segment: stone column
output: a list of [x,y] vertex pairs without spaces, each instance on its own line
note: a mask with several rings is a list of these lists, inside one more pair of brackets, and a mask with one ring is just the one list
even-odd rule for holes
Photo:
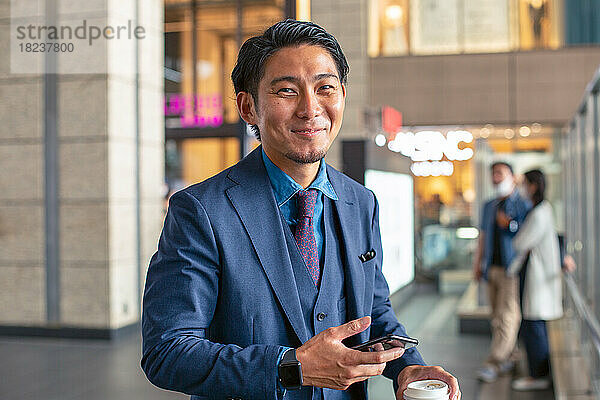
[[[0,226],[0,331],[65,335],[74,328],[80,332],[93,331],[98,335],[107,337],[120,328],[135,324],[140,320],[139,292],[149,259],[155,249],[162,222],[162,202],[164,175],[164,123],[162,106],[163,84],[163,5],[159,0],[139,1],[138,21],[135,0],[76,2],[58,0],[59,24],[85,16],[91,23],[102,26],[118,25],[129,20],[145,29],[144,39],[106,40],[104,45],[98,45],[93,54],[105,63],[105,70],[98,73],[61,73],[57,77],[59,188],[59,322],[50,324],[47,318],[45,242],[44,139],[44,75],[11,73],[7,56],[0,60],[0,131]],[[10,27],[8,23],[0,26],[0,49],[8,55]],[[0,1],[0,21],[7,21],[10,13],[9,1]],[[136,64],[136,46],[140,58]]]

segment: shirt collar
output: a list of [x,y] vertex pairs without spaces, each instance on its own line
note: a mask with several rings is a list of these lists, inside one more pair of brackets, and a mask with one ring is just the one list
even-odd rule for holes
[[[270,180],[278,206],[282,205],[295,195],[298,191],[304,188],[272,162],[262,148],[262,158]],[[332,200],[338,200],[338,197],[327,176],[325,160],[321,160],[319,170],[315,179],[308,188],[317,189]]]

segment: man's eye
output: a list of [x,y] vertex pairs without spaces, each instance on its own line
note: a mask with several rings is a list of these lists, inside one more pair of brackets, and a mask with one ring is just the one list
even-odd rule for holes
[[282,88],[277,91],[278,94],[295,94],[295,91],[293,89],[289,88]]
[[335,86],[331,85],[324,85],[320,87],[319,90],[324,91],[329,91],[335,89]]

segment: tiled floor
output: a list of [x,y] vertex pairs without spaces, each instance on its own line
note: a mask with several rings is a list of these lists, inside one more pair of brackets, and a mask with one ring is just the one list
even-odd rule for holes
[[155,388],[146,379],[139,366],[140,352],[140,341],[136,336],[114,343],[99,341],[82,341],[47,339],[0,339],[0,376],[0,400],[104,400],[145,399],[152,400],[185,399],[189,396],[172,393]]
[[[187,399],[186,395],[164,391],[154,387],[147,381],[139,366],[140,352],[140,341],[137,336],[115,342],[20,338],[0,338],[0,400],[166,400]],[[395,304],[395,308],[400,319],[408,329],[409,334],[420,339],[419,349],[428,363],[441,365],[459,378],[464,400],[532,400],[536,399],[553,400],[552,391],[521,394],[510,391],[510,378],[506,377],[491,385],[481,385],[473,377],[473,372],[485,357],[489,341],[488,337],[473,335],[458,335],[456,319],[454,313],[458,300],[457,296],[441,297],[430,289],[423,289],[404,304]],[[394,399],[391,382],[383,377],[370,381],[370,399]]]
[[[486,358],[490,340],[488,336],[458,334],[458,321],[455,314],[459,296],[441,296],[429,287],[421,287],[407,304],[394,304],[394,308],[399,319],[405,326],[410,336],[418,338],[420,342],[419,350],[428,364],[433,365],[440,365],[459,379],[463,400],[555,400],[552,390],[525,393],[512,391],[510,387],[511,377],[507,376],[502,377],[492,384],[482,384],[475,377],[475,371]],[[393,399],[393,391],[390,381],[380,376],[370,381],[370,399]]]

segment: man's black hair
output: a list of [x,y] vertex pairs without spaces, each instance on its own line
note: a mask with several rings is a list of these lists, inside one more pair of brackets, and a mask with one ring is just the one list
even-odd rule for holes
[[[236,95],[240,92],[247,92],[251,94],[256,105],[258,101],[258,85],[264,74],[264,67],[267,59],[281,49],[305,44],[319,46],[329,52],[336,65],[341,83],[346,84],[349,66],[340,46],[335,37],[327,32],[321,27],[311,22],[299,21],[291,19],[285,19],[268,28],[262,35],[253,37],[245,41],[239,51],[237,61],[231,75]],[[253,124],[252,129],[259,141],[260,139],[260,132],[257,126]]]
[[493,172],[493,169],[497,166],[504,166],[508,168],[511,174],[515,175],[514,174],[512,166],[508,163],[503,161],[496,161],[498,162],[494,162],[491,166],[490,168]]

